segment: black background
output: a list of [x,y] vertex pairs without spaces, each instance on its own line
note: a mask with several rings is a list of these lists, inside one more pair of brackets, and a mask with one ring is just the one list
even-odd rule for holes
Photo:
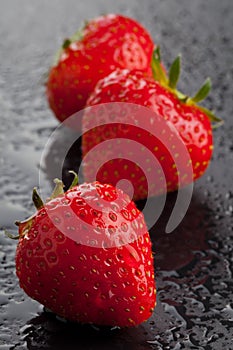
[[[8,1],[0,0],[0,7],[0,162],[1,166],[0,187],[0,227],[16,233],[13,223],[16,219],[23,219],[32,213],[31,196],[30,192],[33,186],[40,185],[38,169],[42,152],[52,130],[58,125],[48,107],[44,94],[45,77],[54,55],[64,38],[73,34],[83,21],[104,13],[119,12],[137,19],[149,29],[155,42],[161,46],[164,61],[167,66],[179,52],[183,56],[183,71],[179,85],[182,91],[193,94],[208,75],[212,78],[213,89],[205,104],[208,108],[213,108],[218,116],[224,119],[225,124],[214,132],[215,148],[212,162],[206,174],[195,185],[191,204],[184,220],[172,234],[164,234],[164,228],[167,217],[175,201],[175,194],[169,195],[166,207],[162,216],[151,232],[155,254],[155,263],[158,292],[158,304],[151,319],[135,329],[113,331],[105,330],[99,331],[89,327],[65,324],[56,320],[54,316],[44,313],[42,307],[25,296],[20,289],[15,275],[14,258],[16,242],[6,239],[2,229],[0,237],[1,250],[0,255],[0,349],[132,349],[136,350],[153,349],[233,349],[233,295],[232,291],[233,195],[232,187],[233,143],[233,118],[232,89],[233,71],[232,59],[233,47],[233,0],[158,0],[98,1],[20,0]],[[43,165],[42,181],[49,188],[51,179],[56,176],[56,166],[62,144],[69,136],[69,131],[63,130]]]

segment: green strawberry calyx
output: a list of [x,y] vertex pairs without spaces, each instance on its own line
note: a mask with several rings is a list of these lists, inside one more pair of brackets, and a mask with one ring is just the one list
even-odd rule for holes
[[[46,201],[47,202],[51,201],[51,200],[56,198],[59,196],[64,194],[64,184],[61,179],[56,178],[52,181],[54,181],[55,185],[54,189],[51,195]],[[37,210],[40,210],[43,206],[44,208],[44,204],[39,194],[38,193],[36,188],[34,188],[32,194],[32,200]],[[68,189],[70,189],[69,190],[78,185],[79,181],[77,173],[72,170],[69,171],[69,173],[74,175],[74,176],[73,180]]]
[[70,37],[63,40],[63,44],[62,45],[55,54],[54,59],[53,66],[56,66],[59,62],[62,54],[72,43],[81,41],[83,37],[83,30],[85,27],[84,25],[82,28],[78,30]]
[[215,128],[223,124],[223,121],[214,114],[214,112],[200,105],[199,106],[199,102],[203,101],[208,95],[211,89],[211,82],[210,78],[207,78],[201,87],[193,97],[190,97],[177,90],[177,84],[179,80],[181,69],[181,55],[178,55],[172,63],[168,75],[165,71],[161,64],[161,60],[160,47],[158,46],[154,51],[152,59],[152,70],[154,79],[160,83],[163,86],[168,89],[177,96],[180,101],[188,105],[195,105],[199,109],[205,114],[206,114],[212,123],[216,123],[211,127]]
[[[19,235],[14,236],[9,232],[5,229],[5,234],[8,238],[12,239],[17,240],[25,236],[29,231],[33,224],[36,213],[23,221],[17,221],[16,220],[15,225],[19,227]],[[51,200],[56,198],[59,196],[64,194],[64,185],[62,181],[57,178],[54,179],[55,186],[53,191],[51,195],[46,201],[47,202],[51,201]],[[34,205],[37,210],[38,211],[44,207],[44,203],[40,196],[36,187],[34,187],[32,193],[32,200]],[[77,173],[71,170],[68,172],[74,175],[73,181],[69,187],[69,190],[78,185],[78,177]]]

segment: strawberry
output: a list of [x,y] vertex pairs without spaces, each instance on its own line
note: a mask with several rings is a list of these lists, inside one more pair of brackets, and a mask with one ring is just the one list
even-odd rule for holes
[[138,22],[130,18],[121,15],[113,14],[109,14],[93,19],[87,23],[84,28],[69,39],[65,40],[62,48],[59,52],[55,65],[50,70],[46,86],[46,91],[49,104],[55,115],[61,122],[71,115],[85,107],[86,101],[99,79],[104,77],[117,68],[139,69],[151,74],[151,59],[154,46],[152,38],[145,28]]
[[44,204],[34,188],[33,199],[37,209],[36,213],[26,221],[16,223],[19,227],[19,240],[16,253],[16,270],[20,283],[21,288],[32,298],[38,301],[58,315],[68,320],[83,323],[92,323],[98,325],[129,327],[137,325],[149,318],[155,306],[155,287],[153,262],[150,239],[143,216],[126,194],[111,185],[96,182],[77,185],[75,180],[70,188],[64,194],[62,181],[57,180],[57,184],[51,198]]
[[[206,97],[210,89],[210,80],[208,79],[196,95],[192,99],[176,90],[176,86],[180,72],[180,56],[172,63],[168,78],[160,63],[160,52],[158,47],[154,53],[152,66],[154,74],[154,78],[147,76],[139,70],[117,70],[106,77],[100,80],[87,102],[88,107],[99,105],[99,113],[92,107],[91,112],[83,115],[83,130],[82,147],[83,157],[88,156],[84,162],[84,175],[86,181],[93,181],[93,177],[100,181],[115,185],[122,178],[130,181],[134,186],[134,200],[143,199],[148,196],[148,186],[152,187],[149,195],[155,195],[175,190],[179,187],[186,185],[199,178],[206,171],[212,155],[213,143],[211,121],[221,121],[214,114],[197,103]],[[122,143],[122,139],[126,139],[140,143],[142,150],[148,149],[160,165],[151,167],[151,159],[146,159],[148,171],[155,171],[148,184],[148,177],[138,165],[145,154],[140,156],[140,152],[133,149],[123,154],[128,157],[121,157],[122,151],[126,152],[127,145],[118,150],[117,144]],[[96,146],[109,139],[118,139],[108,153],[109,157],[108,162],[105,157],[107,152],[99,150],[90,152]],[[141,108],[141,115],[133,115],[128,104],[133,104],[146,107],[146,110]],[[97,174],[94,174],[94,165],[98,157],[100,165]],[[107,110],[106,103],[112,103],[111,113],[100,111]],[[120,120],[121,110],[128,110],[128,114],[124,111],[125,117]],[[98,124],[98,120],[106,124],[96,127],[92,127]],[[112,102],[125,102],[122,104],[113,104]],[[147,109],[151,111],[146,119]],[[114,118],[114,113],[118,115],[118,120]],[[134,158],[138,164],[129,159]],[[131,126],[123,125],[130,122]]]

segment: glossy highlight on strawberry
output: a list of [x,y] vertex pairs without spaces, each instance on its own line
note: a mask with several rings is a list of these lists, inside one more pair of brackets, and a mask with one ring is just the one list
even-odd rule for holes
[[148,319],[153,311],[156,302],[153,260],[150,239],[143,216],[126,194],[110,185],[97,183],[75,185],[65,193],[61,191],[62,183],[57,181],[57,190],[53,193],[52,198],[46,204],[38,203],[38,197],[34,190],[34,201],[39,208],[33,216],[24,222],[18,222],[19,230],[19,240],[16,256],[16,270],[20,285],[29,296],[38,301],[58,315],[70,321],[100,325],[127,327],[135,326]]
[[85,107],[86,101],[99,79],[101,79],[117,68],[140,69],[148,74],[152,74],[151,65],[151,60],[154,44],[150,35],[144,27],[135,20],[121,15],[113,14],[110,14],[95,18],[88,22],[83,29],[70,38],[65,40],[54,66],[50,70],[46,86],[46,92],[49,104],[55,115],[61,122],[74,113]]

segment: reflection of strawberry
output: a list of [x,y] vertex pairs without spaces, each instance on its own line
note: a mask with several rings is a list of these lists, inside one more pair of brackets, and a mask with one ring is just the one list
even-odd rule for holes
[[50,71],[47,83],[47,95],[50,106],[57,118],[62,121],[74,113],[84,108],[86,101],[99,79],[104,77],[117,68],[139,69],[149,73],[151,72],[151,59],[154,45],[152,39],[146,29],[136,21],[130,18],[120,15],[109,14],[92,20],[76,35],[69,39],[65,40],[57,61]]
[[[110,102],[125,102],[145,106],[155,112],[154,125],[151,121],[151,134],[143,128],[142,122],[139,126],[143,129],[138,130],[137,125],[123,128],[121,123],[117,125],[110,125],[113,119],[112,112],[101,117],[106,125],[90,130],[84,134],[82,148],[84,157],[94,147],[104,141],[115,138],[124,138],[136,141],[151,151],[160,164],[166,179],[166,188],[161,188],[159,180],[161,173],[156,174],[154,181],[154,189],[153,194],[160,193],[167,190],[172,191],[177,189],[179,176],[182,185],[197,179],[204,173],[210,161],[213,146],[211,121],[219,121],[211,112],[196,103],[206,97],[210,89],[210,83],[208,79],[198,93],[192,98],[187,97],[176,90],[176,84],[178,80],[180,68],[180,59],[176,59],[170,69],[169,79],[161,68],[159,50],[156,49],[152,66],[156,80],[137,70],[117,70],[100,81],[87,102],[87,107]],[[104,164],[99,170],[97,179],[102,182],[116,184],[122,178],[129,180],[134,184],[134,199],[141,199],[147,197],[147,179],[138,166],[128,160],[124,160],[119,157]],[[176,142],[171,146],[173,150],[173,156],[166,150],[171,135],[167,135],[165,143],[153,136],[162,127],[155,116],[163,119],[172,132],[178,135],[189,153],[190,159],[182,160],[183,154],[174,151],[177,146]],[[86,180],[90,181],[92,175],[94,158],[97,156],[94,151],[91,159],[83,165]],[[83,130],[86,131],[94,122],[88,118],[83,117]],[[184,163],[182,173],[178,173],[176,166],[178,162]],[[193,175],[188,177],[187,172],[191,163],[193,168]],[[129,122],[130,116],[125,116],[125,123]]]
[[19,241],[16,257],[16,270],[20,285],[29,296],[43,304],[58,315],[72,321],[124,327],[134,326],[149,318],[155,305],[155,288],[151,242],[142,214],[126,194],[110,185],[102,184],[96,182],[89,184],[85,183],[78,186],[74,183],[71,189],[64,193],[62,182],[58,180],[56,189],[48,202],[44,205],[35,190],[33,197],[38,211],[27,221],[19,223]]
[[[175,204],[177,197],[175,193],[170,193],[167,200],[162,214],[154,227],[150,231],[152,237],[154,237],[153,241],[156,247],[156,252],[155,261],[157,270],[178,271],[184,268],[187,273],[191,272],[193,267],[196,263],[195,255],[198,257],[200,252],[204,252],[208,249],[207,238],[207,234],[209,222],[206,218],[209,209],[203,205],[202,206],[197,198],[193,197],[188,210],[182,222],[170,235],[165,232],[168,219],[170,216]],[[151,207],[156,206],[156,197],[151,200]],[[203,254],[203,258],[197,259],[199,262],[205,259]]]

